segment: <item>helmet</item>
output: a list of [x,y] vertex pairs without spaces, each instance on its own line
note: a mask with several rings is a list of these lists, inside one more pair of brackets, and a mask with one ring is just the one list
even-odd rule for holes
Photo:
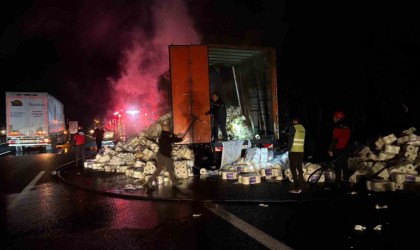
[[295,114],[291,116],[292,120],[291,118],[292,122],[295,121],[298,123],[302,122],[301,121],[301,116],[297,114]]
[[344,117],[344,113],[340,111],[337,111],[335,112],[333,117],[339,119],[343,119]]

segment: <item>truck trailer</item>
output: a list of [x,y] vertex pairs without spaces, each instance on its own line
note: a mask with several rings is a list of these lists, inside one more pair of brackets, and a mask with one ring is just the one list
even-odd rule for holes
[[224,102],[227,108],[232,107],[239,108],[241,116],[250,130],[249,137],[245,139],[242,148],[242,154],[248,146],[273,148],[278,146],[279,134],[278,98],[277,87],[276,53],[275,48],[207,44],[209,45],[169,45],[170,66],[171,102],[174,134],[185,134],[183,143],[188,144],[193,148],[195,155],[195,160],[198,165],[212,168],[220,166],[223,150],[223,142],[219,141],[213,142],[211,132],[212,120],[210,116],[205,114],[210,108],[210,97],[213,92],[217,92]]
[[54,151],[57,144],[62,144],[66,142],[65,129],[64,108],[63,104],[50,94],[43,92],[6,92],[6,127],[7,141],[10,146],[16,147],[16,151],[21,151],[28,147],[32,147],[41,146],[50,151]]
[[212,92],[217,92],[225,103],[227,108],[231,106],[238,107],[246,120],[249,127],[251,127],[253,138],[248,138],[257,143],[261,143],[265,141],[272,143],[279,139],[279,133],[276,58],[275,49],[267,47],[258,47],[219,45],[169,45],[170,63],[170,74],[172,105],[173,125],[175,134],[183,133],[189,128],[184,143],[211,143],[211,117],[204,114],[210,109],[210,97]]

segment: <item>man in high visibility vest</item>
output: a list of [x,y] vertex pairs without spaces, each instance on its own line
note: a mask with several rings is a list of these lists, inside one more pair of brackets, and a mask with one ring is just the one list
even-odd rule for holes
[[293,188],[288,192],[298,194],[302,192],[302,186],[304,181],[302,164],[303,162],[304,152],[305,136],[306,132],[304,127],[300,124],[300,119],[295,116],[292,120],[292,125],[289,131],[289,139],[288,144],[290,169],[292,174],[293,182]]

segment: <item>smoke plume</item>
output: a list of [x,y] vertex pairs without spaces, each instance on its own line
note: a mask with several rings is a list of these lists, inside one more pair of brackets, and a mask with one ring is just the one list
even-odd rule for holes
[[192,21],[188,14],[187,5],[181,0],[166,1],[164,0],[156,0],[151,9],[152,30],[145,30],[140,23],[132,29],[129,43],[129,47],[122,51],[120,63],[121,72],[119,78],[109,78],[109,82],[112,90],[112,100],[111,104],[113,109],[140,109],[140,115],[153,114],[159,116],[166,110],[161,107],[168,107],[167,98],[166,93],[162,93],[157,86],[160,79],[169,69],[169,63],[168,46],[172,44],[197,44],[201,41],[198,34],[194,29]]

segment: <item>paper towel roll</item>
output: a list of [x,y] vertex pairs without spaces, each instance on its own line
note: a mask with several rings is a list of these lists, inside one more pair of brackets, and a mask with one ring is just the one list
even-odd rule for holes
[[93,168],[93,163],[95,162],[91,161],[85,161],[84,163],[84,167],[87,168]]
[[279,180],[283,180],[283,176],[281,175],[277,176],[276,175],[275,179],[281,181]]
[[397,190],[396,189],[396,188],[395,182],[378,180],[367,180],[366,183],[367,190],[378,192],[393,191]]
[[207,169],[205,168],[201,168],[200,171],[200,175],[207,175],[208,173]]
[[243,176],[242,179],[242,184],[247,185],[257,184],[261,183],[261,176],[259,175],[251,175],[249,176]]
[[105,165],[104,168],[105,172],[113,172],[114,168],[114,166],[110,165]]
[[128,167],[125,172],[125,175],[129,177],[131,177],[135,169],[135,167]]
[[125,165],[121,165],[123,166],[119,166],[117,169],[117,172],[121,173],[125,173],[126,169],[130,166]]
[[144,179],[144,175],[143,171],[140,171],[140,169],[137,169],[133,171],[132,178],[140,179]]
[[402,183],[396,183],[395,185],[395,189],[398,190],[404,190],[404,184]]
[[234,171],[222,171],[222,179],[227,180],[234,180],[238,179],[238,172]]

